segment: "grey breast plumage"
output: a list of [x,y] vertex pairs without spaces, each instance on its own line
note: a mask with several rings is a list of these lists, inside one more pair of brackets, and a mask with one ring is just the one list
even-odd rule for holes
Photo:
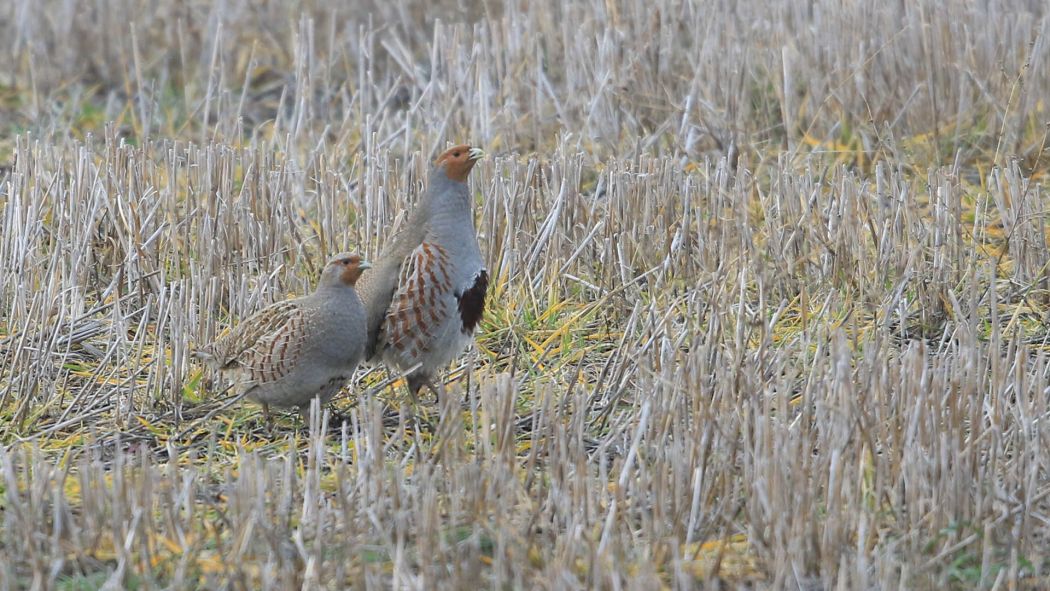
[[441,389],[433,381],[439,371],[468,346],[484,310],[488,279],[474,227],[470,195],[466,183],[470,170],[483,153],[475,147],[457,146],[446,151],[435,162],[426,192],[402,228],[378,257],[375,268],[363,276],[361,293],[368,315],[369,337],[369,356],[380,356],[389,367],[408,372],[409,389],[414,396],[424,384],[438,393]]
[[355,289],[356,282],[362,271],[371,266],[355,253],[341,253],[328,261],[315,291],[309,295],[272,304],[245,319],[209,346],[198,352],[198,356],[233,382],[234,391],[266,405],[306,408],[316,396],[325,404],[345,384],[364,355],[367,336],[364,306]]

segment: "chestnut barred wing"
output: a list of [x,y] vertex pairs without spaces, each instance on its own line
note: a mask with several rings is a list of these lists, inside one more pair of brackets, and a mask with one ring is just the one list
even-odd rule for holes
[[447,251],[439,245],[431,242],[423,242],[412,253],[403,267],[399,287],[387,312],[384,330],[385,348],[395,350],[406,362],[414,362],[432,347],[432,339],[439,333],[439,329],[453,318],[454,295],[450,277],[451,266]]

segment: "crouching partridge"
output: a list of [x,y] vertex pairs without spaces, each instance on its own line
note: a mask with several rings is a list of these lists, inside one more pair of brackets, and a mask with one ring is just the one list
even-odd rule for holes
[[327,261],[316,290],[309,295],[269,305],[241,322],[229,332],[194,354],[232,381],[235,395],[243,395],[262,404],[264,413],[268,419],[269,404],[279,407],[298,407],[304,418],[308,417],[311,400],[318,397],[322,405],[332,398],[351,377],[364,354],[366,342],[365,310],[354,287],[361,273],[372,266],[356,254],[342,253]]
[[367,313],[368,339],[366,358],[381,357],[388,367],[406,373],[410,393],[416,401],[420,389],[425,385],[441,398],[444,390],[435,380],[437,374],[469,345],[484,310],[488,276],[474,229],[471,198],[466,182],[471,169],[484,152],[462,144],[446,151],[438,157],[430,173],[428,188],[403,227],[380,254],[373,269],[362,277],[359,289]]

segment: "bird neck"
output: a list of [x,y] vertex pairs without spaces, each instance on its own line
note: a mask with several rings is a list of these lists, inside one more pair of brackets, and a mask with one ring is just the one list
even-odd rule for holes
[[444,225],[460,224],[465,220],[472,220],[470,193],[466,182],[452,181],[440,172],[431,176],[431,184],[427,192],[427,198],[420,209],[426,209],[424,213],[432,228]]

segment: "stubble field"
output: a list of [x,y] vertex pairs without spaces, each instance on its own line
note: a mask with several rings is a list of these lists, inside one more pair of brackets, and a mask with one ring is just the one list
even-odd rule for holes
[[[940,2],[593,0],[382,2],[97,0],[92,2],[0,1],[0,589],[576,589],[1039,589],[1050,585],[1050,353],[1046,162],[1050,76],[1050,12],[1042,2]],[[373,256],[421,193],[430,159],[446,145],[464,141],[487,149],[471,178],[477,226],[492,282],[476,345],[448,369],[449,403],[410,410],[402,381],[368,365],[333,403],[346,422],[321,412],[309,426],[290,413],[267,427],[255,405],[231,402],[222,382],[189,354],[262,305],[310,290],[327,254],[350,249]]]

